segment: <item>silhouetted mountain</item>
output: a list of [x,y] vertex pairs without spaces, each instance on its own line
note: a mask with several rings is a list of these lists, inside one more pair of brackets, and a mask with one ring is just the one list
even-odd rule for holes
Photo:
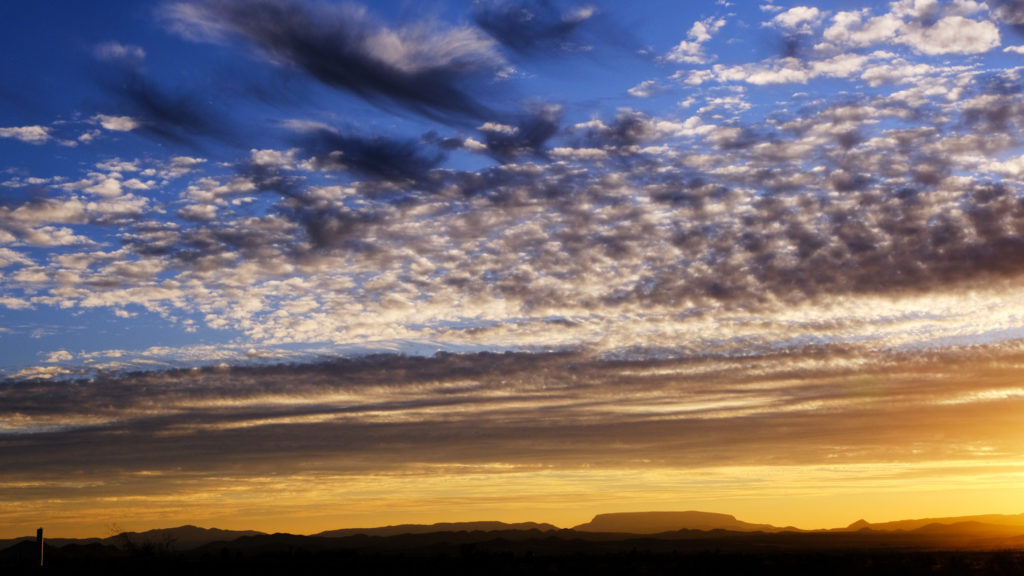
[[682,530],[724,530],[738,532],[779,532],[785,530],[797,530],[793,528],[782,528],[766,524],[753,524],[737,520],[733,515],[695,511],[683,512],[645,512],[598,514],[591,522],[575,526],[573,530],[584,532],[606,532],[632,534],[654,534]]
[[535,530],[546,531],[559,530],[559,528],[550,524],[530,522],[516,523],[507,523],[496,521],[477,521],[472,522],[438,523],[428,525],[414,524],[405,524],[371,528],[354,528],[325,531],[314,535],[321,537],[343,537],[355,535],[388,536],[393,536],[405,534],[423,534],[445,532],[477,531],[484,532],[519,530]]
[[190,525],[166,529],[156,529],[143,532],[124,532],[102,540],[102,543],[122,548],[134,548],[139,547],[160,548],[166,551],[175,550],[188,550],[214,542],[231,541],[246,536],[261,535],[265,533],[254,531],[236,531],[213,528],[202,528]]
[[1008,515],[991,514],[969,516],[930,518],[894,521],[879,523],[867,523],[863,519],[850,525],[846,530],[859,530],[865,528],[881,531],[913,531],[929,525],[946,525],[959,524],[971,522],[989,525],[1002,526],[1015,526],[1024,528],[1024,514]]
[[[39,553],[39,548],[34,540],[30,541],[26,539],[20,539],[18,541],[0,551],[0,564],[13,561],[26,562],[38,561]],[[51,546],[47,546],[48,551]]]
[[911,531],[912,533],[934,535],[951,535],[996,538],[1006,538],[1018,536],[1024,536],[1024,526],[985,523],[974,521],[966,521],[949,524],[935,523],[929,524]]
[[[72,538],[46,538],[45,541],[48,546],[61,547],[72,544],[77,544],[81,545],[101,542],[101,538],[84,538],[80,539]],[[22,542],[30,542],[34,545],[36,541],[35,535],[9,539],[0,539],[0,550],[8,548]]]
[[846,527],[844,530],[851,531],[857,531],[866,529],[870,529],[870,524],[863,519],[860,519]]
[[[209,530],[189,526],[122,535],[118,547],[97,542],[46,547],[46,573],[53,575],[103,574],[110,576],[145,574],[154,576],[311,573],[385,576],[389,574],[632,574],[784,574],[794,576],[805,574],[992,574],[1024,574],[1024,534],[1016,534],[1016,527],[971,521],[927,524],[914,530],[880,531],[861,520],[841,530],[798,531],[749,529],[766,526],[742,522],[729,515],[699,512],[603,514],[587,525],[658,529],[657,521],[688,521],[690,526],[703,526],[710,529],[689,528],[644,535],[612,532],[541,529],[486,530],[496,526],[550,526],[541,524],[457,523],[382,527],[403,532],[391,536],[359,534],[332,537]],[[11,576],[40,574],[36,541],[25,539],[0,552],[0,575]],[[160,538],[182,537],[185,547],[158,546]],[[186,550],[198,538],[216,538],[213,542]],[[725,524],[744,530],[727,530]],[[410,526],[423,532],[409,533]],[[250,535],[227,539],[238,533]]]

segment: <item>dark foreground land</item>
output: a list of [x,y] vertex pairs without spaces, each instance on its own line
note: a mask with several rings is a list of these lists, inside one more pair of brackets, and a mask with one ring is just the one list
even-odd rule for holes
[[1024,574],[1024,550],[960,550],[929,548],[917,542],[873,541],[874,536],[840,535],[706,533],[697,537],[614,535],[584,535],[569,530],[553,532],[526,531],[508,532],[461,532],[383,537],[365,536],[330,538],[276,534],[241,538],[228,542],[216,542],[188,550],[176,551],[171,543],[144,543],[126,548],[99,543],[46,546],[44,568],[38,567],[38,545],[28,540],[0,551],[0,574],[15,576],[25,574],[165,574],[174,576],[292,574],[371,575],[404,574],[444,575],[483,574],[490,576],[528,574],[533,575],[782,574],[794,576],[807,574],[980,575]]

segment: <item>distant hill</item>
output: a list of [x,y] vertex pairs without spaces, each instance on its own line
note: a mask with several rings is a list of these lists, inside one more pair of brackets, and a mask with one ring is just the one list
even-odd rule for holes
[[[70,538],[45,538],[46,546],[61,547],[72,544],[82,545],[102,542],[100,538],[84,538],[80,539]],[[9,539],[0,539],[0,550],[11,547],[23,542],[29,542],[35,545],[36,541],[35,535]]]
[[[859,520],[845,527],[828,530],[806,530],[745,522],[727,514],[697,511],[656,511],[598,514],[591,521],[566,530],[547,523],[528,522],[514,523],[490,521],[395,525],[370,528],[350,528],[326,531],[310,536],[203,528],[191,525],[140,532],[126,532],[103,539],[95,538],[79,539],[55,538],[46,540],[47,548],[64,549],[67,557],[77,548],[83,551],[112,549],[131,554],[155,554],[189,552],[205,548],[217,554],[225,542],[238,549],[256,549],[297,546],[322,548],[380,546],[385,548],[494,540],[513,542],[554,539],[564,543],[570,540],[606,543],[640,537],[678,543],[682,541],[730,541],[732,546],[755,540],[771,546],[815,547],[872,546],[966,546],[981,549],[1024,548],[1024,515],[983,515],[916,519],[875,523]],[[31,554],[36,539],[32,536],[0,540],[0,551],[11,549],[10,554]],[[373,539],[385,539],[389,542],[372,544]]]
[[100,540],[103,544],[121,548],[142,547],[159,547],[180,551],[193,549],[210,543],[232,541],[244,536],[254,536],[265,534],[257,531],[241,531],[225,530],[214,528],[203,528],[189,525],[165,529],[156,529],[143,532],[126,532]]
[[904,520],[879,523],[869,523],[861,519],[849,526],[844,530],[861,530],[865,528],[878,531],[915,531],[930,525],[949,525],[969,523],[998,526],[1021,527],[1024,535],[1024,514],[1008,515],[991,514],[985,515],[931,518]]
[[641,512],[598,514],[591,522],[575,526],[573,530],[584,532],[603,532],[637,534],[655,534],[683,530],[724,530],[738,532],[777,532],[797,529],[791,528],[782,528],[766,524],[754,524],[737,520],[733,515],[695,511],[686,511],[682,512]]
[[426,534],[444,532],[478,531],[483,532],[510,531],[518,530],[523,531],[531,530],[548,531],[560,530],[556,526],[545,523],[526,522],[522,523],[507,523],[496,521],[477,521],[472,522],[438,523],[428,525],[414,524],[406,524],[372,528],[354,528],[325,531],[314,535],[320,537],[344,537],[356,535],[383,536],[394,536],[406,534]]

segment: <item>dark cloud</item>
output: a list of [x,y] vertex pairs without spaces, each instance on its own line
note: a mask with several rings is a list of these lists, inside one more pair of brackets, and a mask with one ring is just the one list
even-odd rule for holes
[[994,0],[991,2],[995,9],[994,12],[999,19],[1015,28],[1020,32],[1024,32],[1024,1],[1020,0]]
[[425,178],[429,171],[439,166],[445,159],[444,153],[430,147],[424,140],[403,140],[381,137],[364,137],[341,134],[324,128],[304,135],[301,140],[305,153],[312,157],[315,167],[321,170],[350,170],[361,176],[397,182],[408,181],[417,182]]
[[612,147],[621,148],[636,145],[655,138],[657,134],[651,118],[642,112],[627,109],[618,111],[614,120],[610,125],[589,126],[583,129],[571,129],[570,133],[579,133],[581,137],[580,144],[585,147],[592,147],[599,148]]
[[[301,473],[309,470],[359,473],[397,471],[409,462],[467,465],[495,462],[563,467],[638,465],[700,466],[774,464],[875,462],[906,448],[906,437],[915,437],[915,459],[945,458],[958,442],[992,442],[995,448],[1007,442],[1004,428],[1019,419],[1019,401],[979,402],[970,395],[1007,381],[999,370],[1022,360],[1018,351],[994,349],[932,355],[876,354],[867,368],[855,350],[824,346],[781,351],[748,351],[739,358],[707,354],[671,359],[607,360],[576,353],[439,355],[431,358],[386,355],[303,364],[136,373],[69,382],[9,382],[0,388],[0,416],[9,426],[0,438],[0,477],[11,480],[30,474],[35,481],[57,478],[117,483],[119,474],[145,470],[169,474],[220,474],[243,466],[248,475]],[[962,425],[932,442],[930,432],[954,415]]]
[[1004,82],[997,82],[992,86],[998,89],[989,94],[990,98],[983,98],[977,103],[968,107],[964,112],[962,118],[965,127],[972,132],[1010,133],[1024,125],[1024,104],[1021,100],[1019,93],[1006,93]]
[[377,106],[396,107],[447,123],[468,124],[495,116],[475,95],[504,66],[484,40],[469,29],[457,29],[446,33],[423,26],[389,30],[353,7],[333,7],[290,0],[203,0],[169,5],[165,12],[175,27],[187,37],[210,39],[210,35],[226,35],[243,38],[257,48],[271,61],[295,67],[324,84],[356,95]]
[[479,3],[475,17],[476,24],[506,47],[515,52],[535,56],[582,48],[579,31],[593,15],[593,8],[578,8],[568,11],[547,0],[499,1]]
[[562,115],[562,107],[552,105],[537,105],[518,118],[514,123],[512,132],[488,131],[485,135],[485,143],[488,153],[497,159],[504,162],[513,160],[521,156],[544,157],[544,146],[558,131]]
[[107,77],[101,80],[101,84],[118,102],[117,109],[132,116],[140,125],[138,129],[141,133],[160,140],[202,150],[202,138],[213,138],[223,142],[234,143],[236,136],[229,115],[224,110],[212,105],[207,97],[194,92],[182,91],[176,93],[154,83],[141,74],[132,72],[113,77]]
[[306,235],[314,249],[320,250],[327,249],[343,248],[353,251],[367,251],[374,247],[365,240],[369,227],[380,221],[380,216],[372,212],[366,212],[343,210],[312,210],[306,209],[298,211],[298,220],[306,231]]

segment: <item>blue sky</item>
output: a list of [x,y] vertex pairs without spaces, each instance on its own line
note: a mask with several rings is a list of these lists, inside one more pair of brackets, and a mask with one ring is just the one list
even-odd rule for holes
[[[251,430],[285,417],[301,454],[312,406],[341,395],[367,410],[365,423],[415,421],[438,405],[503,401],[502,418],[524,423],[527,408],[566,409],[573,422],[627,426],[635,446],[671,448],[640,433],[668,422],[686,427],[693,413],[746,425],[822,408],[847,417],[796,425],[778,438],[779,459],[804,464],[834,457],[862,467],[905,457],[916,463],[1020,454],[1019,439],[985,435],[979,411],[956,444],[927,444],[893,456],[894,439],[843,445],[828,426],[856,422],[868,397],[879,423],[919,410],[903,432],[922,433],[949,407],[978,403],[1004,416],[1023,393],[1008,380],[945,381],[930,397],[911,377],[855,376],[856,370],[884,366],[908,375],[934,365],[1009,370],[1019,352],[1024,296],[1024,139],[1024,3],[1006,1],[782,2],[319,2],[311,0],[183,0],[160,2],[5,2],[0,9],[0,369],[9,409],[0,409],[0,434],[84,433],[122,425],[158,440],[182,426],[154,418],[149,398],[123,392],[141,377],[168,384],[166,405],[203,423],[196,430]],[[437,385],[327,392],[302,383],[308,370],[374,352],[420,355]],[[501,421],[453,419],[448,464],[483,463],[468,430]],[[500,380],[485,352],[514,353],[534,378]],[[555,398],[541,381],[578,370],[594,379]],[[628,398],[602,372],[609,361],[628,378],[651,376]],[[737,436],[703,429],[730,454],[754,454],[761,446],[734,445]],[[180,458],[215,476],[211,455],[199,444]],[[480,366],[488,386],[460,381],[466,363]],[[211,369],[253,370],[239,377],[267,395]],[[205,389],[210,405],[185,401],[195,385]],[[296,367],[292,378],[266,383],[283,365]],[[68,403],[42,409],[39,398],[56,394]],[[377,460],[360,474],[398,466]],[[811,449],[796,438],[830,438]]]
[[[1017,142],[1003,120],[995,143],[985,101],[1018,86],[1020,26],[1014,3],[941,2],[851,3],[819,7],[777,3],[643,3],[638,6],[543,3],[256,3],[248,15],[234,2],[101,3],[90,7],[13,2],[5,6],[3,124],[4,191],[3,368],[8,375],[71,373],[142,362],[243,360],[245,352],[289,356],[300,350],[495,348],[582,346],[608,351],[667,346],[660,336],[692,333],[689,313],[765,316],[791,313],[790,304],[822,308],[894,290],[912,300],[931,291],[941,267],[954,282],[972,281],[963,263],[895,262],[891,253],[883,277],[918,271],[918,280],[840,279],[838,288],[799,285],[810,270],[800,258],[765,273],[747,251],[723,252],[707,238],[765,234],[738,223],[751,201],[819,203],[791,220],[812,235],[824,234],[822,212],[869,194],[889,198],[956,182],[934,217],[949,216],[950,202],[970,202],[970,185],[995,186],[1015,198],[1006,177],[1017,173]],[[579,263],[592,256],[604,263],[546,270],[535,258],[540,238],[576,226],[560,205],[569,202],[594,213],[577,238],[587,255],[573,255],[562,237],[547,248]],[[279,236],[263,247],[233,245],[239,234],[262,235],[251,225],[271,226]],[[971,337],[974,330],[939,314],[937,337]],[[877,230],[872,249],[919,241]],[[477,253],[494,260],[474,267],[469,285],[457,270]],[[772,263],[794,248],[792,235],[764,254]],[[794,335],[821,339],[880,338],[874,333]],[[515,195],[533,207],[518,211],[493,208]],[[507,237],[483,239],[484,230],[453,231],[473,221]],[[715,279],[727,269],[746,272],[731,288]],[[921,304],[892,304],[899,314],[924,314]],[[528,239],[513,240],[512,227],[532,226]],[[665,286],[665,306],[643,294]],[[856,243],[842,267],[860,266]],[[657,228],[634,237],[614,238],[643,226]],[[682,236],[706,238],[681,250]],[[883,176],[878,162],[899,157]],[[1018,231],[994,239],[1009,247]],[[153,346],[176,354],[140,354]],[[435,244],[418,251],[423,236]]]

